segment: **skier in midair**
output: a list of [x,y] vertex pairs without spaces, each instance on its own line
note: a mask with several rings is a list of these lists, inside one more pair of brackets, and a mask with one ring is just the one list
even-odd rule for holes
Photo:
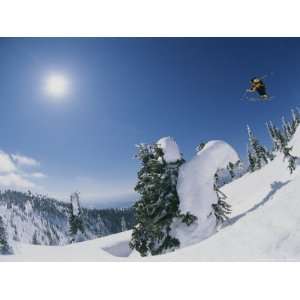
[[264,83],[261,78],[255,77],[250,80],[251,85],[249,89],[247,89],[247,92],[257,92],[262,100],[266,100],[270,98],[266,92],[266,87]]

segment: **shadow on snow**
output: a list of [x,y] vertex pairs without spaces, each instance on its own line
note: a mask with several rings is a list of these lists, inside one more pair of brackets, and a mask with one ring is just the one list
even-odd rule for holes
[[245,212],[238,215],[230,219],[224,224],[223,228],[229,226],[233,225],[235,223],[241,218],[254,211],[260,207],[261,206],[262,206],[272,198],[277,191],[290,182],[290,180],[289,180],[285,182],[275,181],[271,184],[271,189],[269,193],[263,198],[261,202],[258,203],[251,208]]

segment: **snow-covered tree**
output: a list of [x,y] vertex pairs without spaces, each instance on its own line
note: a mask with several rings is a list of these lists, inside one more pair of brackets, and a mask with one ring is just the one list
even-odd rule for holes
[[229,183],[245,174],[246,172],[241,161],[239,159],[238,161],[234,163],[230,161],[226,167],[227,168],[222,168],[218,169],[216,173],[214,174],[215,182],[219,188]]
[[247,126],[247,128],[249,140],[248,157],[250,169],[252,172],[259,169],[264,165],[268,163],[268,159],[272,160],[271,159],[271,155],[265,147],[260,144],[258,140],[254,135],[249,126]]
[[290,152],[292,149],[292,147],[284,147],[283,149],[284,159],[287,159],[288,161],[288,170],[289,168],[291,175],[293,172],[296,168],[296,163],[297,157],[292,155]]
[[122,216],[121,221],[121,230],[122,232],[128,230],[127,227],[126,221],[124,217],[125,216]]
[[290,141],[294,133],[293,129],[290,123],[286,121],[284,117],[282,117],[282,125],[283,133],[288,143],[288,141]]
[[32,244],[35,245],[39,245],[40,243],[38,240],[37,235],[37,231],[35,231],[32,238]]
[[[215,176],[215,182],[213,186],[213,188],[217,195],[218,201],[217,203],[213,204],[212,205],[217,221],[217,225],[221,224],[222,223],[226,220],[227,220],[229,215],[231,212],[231,206],[225,201],[227,197],[219,188],[220,188],[219,181],[219,177],[216,171]],[[233,173],[234,164],[230,162],[227,166],[227,168],[229,167],[231,171],[231,175],[233,179],[234,177],[234,171]]]
[[218,202],[216,204],[212,204],[213,209],[217,220],[217,225],[221,224],[228,219],[231,212],[231,206],[225,201],[227,198],[227,196],[218,188],[217,184],[214,184],[214,189],[216,193],[218,198]]
[[247,151],[248,159],[249,166],[249,170],[250,172],[254,172],[256,169],[256,159],[254,155],[252,153],[248,147]]
[[202,142],[196,147],[196,151],[197,153],[203,149],[206,144],[206,142]]
[[228,166],[227,164],[227,169],[232,179],[235,177],[234,168],[234,164],[231,162],[229,162]]
[[215,180],[215,181],[219,187],[221,187],[226,184],[232,181],[233,180],[233,176],[232,178],[230,171],[227,167],[225,168],[218,169],[214,176]]
[[80,206],[79,197],[79,193],[75,192],[75,193],[71,194],[70,198],[71,206],[69,216],[69,225],[70,243],[83,241],[85,239],[84,235],[85,235],[84,225],[82,215],[82,211]]
[[236,161],[238,162],[232,163],[234,162],[229,162],[229,163],[226,168],[228,171],[230,175],[232,180],[233,180],[240,177],[244,174],[245,174],[245,169],[241,160]]
[[[284,156],[284,160],[288,159],[288,168],[291,174],[294,170],[295,170],[297,157],[292,155],[290,152],[292,149],[292,147],[288,147],[288,142],[292,137],[294,133],[293,128],[294,125],[288,125],[283,118],[284,127],[283,125],[285,133],[283,133],[270,122],[267,126],[271,136],[273,142],[274,148],[278,151],[282,152]],[[295,116],[295,125],[298,122]],[[296,125],[295,129],[296,129],[298,125]],[[294,120],[293,123],[291,124],[294,124]]]
[[10,246],[9,245],[6,230],[3,221],[2,217],[0,215],[0,255],[11,254],[12,252],[12,250]]
[[280,150],[281,144],[286,141],[285,140],[283,136],[282,136],[280,132],[274,125],[271,121],[270,121],[266,123],[266,124],[270,137],[271,138],[273,147],[272,146],[274,152]]
[[294,134],[296,130],[300,123],[300,113],[298,107],[296,110],[292,109],[291,111],[292,115],[292,121],[291,126]]
[[286,147],[288,142],[286,138],[282,132],[278,129],[276,127],[275,135],[275,139],[278,146],[278,150],[282,152],[285,147]]
[[[231,213],[231,205],[230,205],[225,201],[227,197],[219,188],[223,185],[222,180],[220,183],[220,174],[217,172],[215,175],[214,191],[216,192],[218,198],[218,202],[216,204],[212,204],[213,210],[214,208],[214,213],[217,219],[217,223],[220,224],[227,220],[229,216]],[[240,168],[241,162],[239,159],[236,163],[229,162],[226,168],[232,180],[235,178],[236,174],[236,168]]]
[[[137,224],[133,230],[130,246],[138,251],[142,256],[155,255],[171,251],[180,246],[180,241],[171,235],[171,225],[174,218],[180,218],[181,221],[189,225],[193,223],[195,217],[190,214],[181,214],[179,210],[179,199],[176,188],[179,168],[183,162],[182,158],[176,159],[174,152],[170,151],[165,154],[162,148],[157,144],[140,144],[138,148],[137,158],[141,161],[142,166],[138,174],[138,182],[135,189],[141,196],[134,206],[135,207]],[[172,161],[165,157],[173,157]]]

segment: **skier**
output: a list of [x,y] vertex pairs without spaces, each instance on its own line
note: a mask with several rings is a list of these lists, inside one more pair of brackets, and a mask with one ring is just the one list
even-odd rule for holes
[[266,92],[266,88],[264,83],[261,78],[255,77],[250,80],[251,85],[250,89],[247,89],[247,92],[257,92],[262,100],[266,100],[270,98]]

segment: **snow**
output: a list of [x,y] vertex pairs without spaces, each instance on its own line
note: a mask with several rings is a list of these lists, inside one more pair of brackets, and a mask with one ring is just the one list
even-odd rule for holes
[[[1,192],[0,199],[0,215],[4,223],[9,240],[32,244],[33,240],[39,244],[44,245],[64,245],[69,243],[69,226],[68,222],[69,208],[65,203],[42,197],[32,195],[30,198],[27,194],[11,191]],[[126,230],[132,227],[132,213],[126,212],[127,208],[122,212],[117,210],[113,210],[108,213],[106,211],[85,209],[81,212],[83,218],[88,221],[85,224],[85,239],[92,239],[98,237],[105,236],[117,232],[121,229],[119,225],[122,225],[122,229]],[[122,224],[117,224],[118,216],[123,220]]]
[[31,216],[33,212],[33,209],[31,204],[30,201],[26,201],[25,206],[25,211],[27,215]]
[[214,182],[214,175],[218,169],[225,168],[230,161],[234,163],[239,160],[239,158],[235,150],[228,144],[222,141],[216,140],[207,143],[203,149],[190,161],[182,165],[179,171],[177,189],[180,200],[180,209],[183,214],[189,212],[198,218],[196,224],[189,227],[183,224],[176,223],[173,228],[173,233],[180,241],[181,245],[185,246],[197,242],[206,238],[214,232],[216,227],[216,219],[214,214],[212,211],[212,204],[217,203],[218,199],[216,193],[213,188]]
[[115,234],[105,237],[83,242],[76,243],[64,246],[48,246],[34,245],[15,242],[11,242],[14,249],[14,255],[0,255],[0,262],[3,261],[113,261],[124,260],[124,256],[129,256],[132,250],[129,248],[128,243],[131,235],[131,231],[126,231],[126,232]]
[[[287,162],[283,160],[282,154],[278,154],[274,160],[256,172],[247,174],[225,186],[221,189],[228,197],[227,202],[232,205],[232,214],[230,219],[222,228],[206,239],[189,246],[184,246],[174,252],[152,257],[141,258],[136,251],[131,251],[128,246],[131,236],[131,231],[108,236],[90,241],[64,246],[36,246],[14,242],[13,247],[16,255],[0,256],[0,260],[26,261],[38,260],[42,261],[53,260],[70,261],[74,260],[81,261],[217,261],[274,260],[279,261],[300,260],[300,206],[299,202],[300,188],[300,169],[299,162],[294,173],[290,174],[287,168]],[[203,170],[213,175],[212,165],[205,162],[207,158],[213,163],[213,167],[217,168],[231,160],[236,159],[235,151],[227,144],[221,141],[208,143],[204,152],[185,164],[180,173],[181,179],[179,189],[184,201],[182,209],[188,210],[202,217],[202,208],[207,209],[206,205],[201,202],[202,196],[211,195],[211,191],[205,188],[205,183],[207,183],[201,175]],[[289,144],[293,147],[293,155],[300,155],[300,127]],[[185,181],[187,176],[191,176],[193,169],[195,177],[194,181],[195,189]],[[199,179],[202,178],[200,182],[205,191],[200,190]],[[211,186],[211,180],[208,176],[208,185]],[[201,197],[197,198],[196,193],[201,193]],[[189,190],[192,195],[186,194]]]
[[[299,203],[300,185],[300,175],[299,162],[295,172],[292,175],[287,168],[287,162],[284,162],[282,154],[278,154],[274,161],[270,163],[260,170],[244,176],[225,186],[222,190],[228,197],[228,201],[232,206],[233,212],[229,221],[221,230],[209,238],[197,244],[184,248],[173,253],[150,259],[163,260],[220,260],[236,260],[240,261],[251,260],[300,260],[300,207]],[[293,155],[300,155],[300,127],[298,129],[289,145],[293,147]]]
[[205,218],[211,209],[211,204],[216,203],[217,201],[216,193],[213,189],[214,179],[214,175],[218,169],[225,168],[229,162],[234,162],[240,159],[232,147],[223,141],[210,141],[205,146],[192,160],[182,165],[179,171],[178,183],[177,188],[180,199],[180,210],[185,213],[188,212],[192,213],[200,219]]
[[110,246],[107,246],[103,247],[103,251],[104,250],[110,254],[117,257],[127,257],[131,254],[132,250],[129,246],[129,243],[127,239],[126,240],[118,242]]
[[169,137],[164,137],[157,141],[157,145],[163,150],[164,154],[164,158],[168,164],[169,163],[175,162],[181,159],[181,154],[178,146],[176,142],[173,138]]
[[300,128],[299,126],[293,137],[290,143],[290,146],[294,147],[293,148],[291,152],[291,154],[295,156],[300,157]]

